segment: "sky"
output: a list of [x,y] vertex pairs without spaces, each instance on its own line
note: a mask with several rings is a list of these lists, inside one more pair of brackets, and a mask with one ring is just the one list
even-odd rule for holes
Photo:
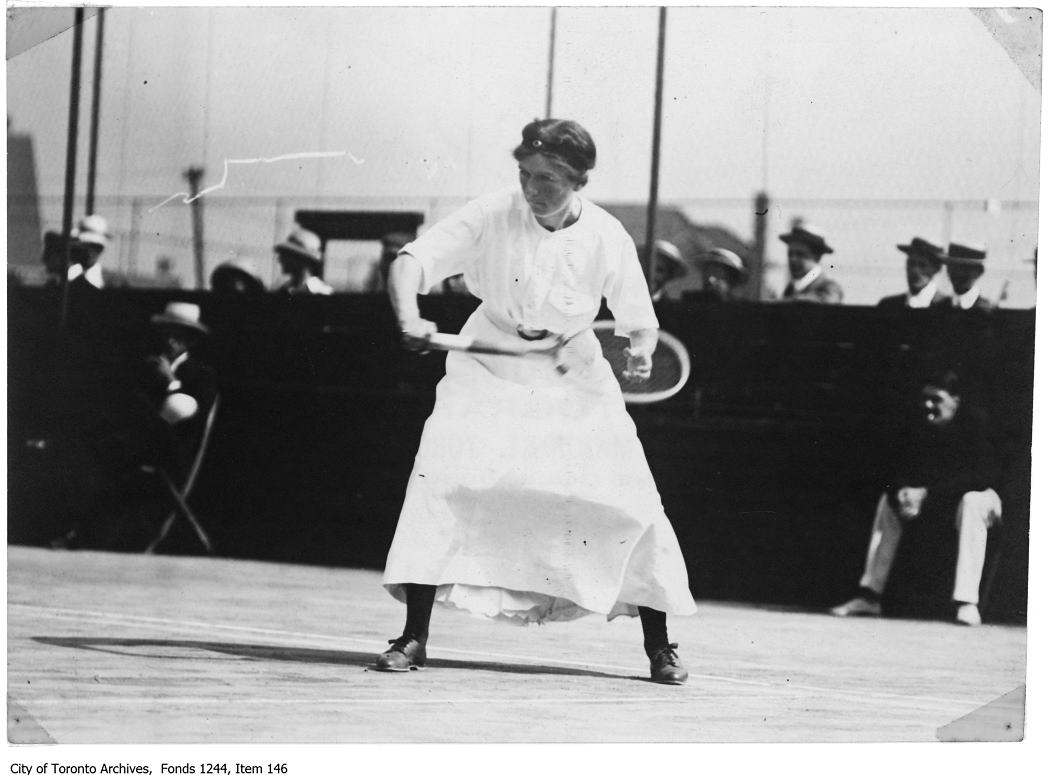
[[[150,209],[187,186],[182,174],[191,164],[205,167],[205,187],[223,182],[224,161],[328,153],[326,157],[231,166],[221,188],[207,195],[209,235],[218,246],[213,263],[246,244],[256,254],[291,224],[295,207],[309,200],[419,208],[436,218],[465,199],[516,182],[512,150],[524,123],[545,113],[551,9],[547,7],[150,8],[113,8],[106,16],[98,188],[127,243],[135,230],[139,252],[162,250],[164,235],[179,235],[168,247],[183,261],[189,218],[180,200]],[[1038,198],[1040,95],[972,13],[964,9],[673,7],[668,9],[660,177],[661,200],[682,203],[702,222],[705,213],[747,235],[751,196],[765,188],[779,204],[776,227],[805,212],[803,200],[962,200],[1035,202]],[[578,119],[595,136],[599,160],[586,193],[595,201],[644,202],[650,181],[658,9],[638,6],[558,9],[551,99],[554,115]],[[7,62],[7,110],[12,129],[33,135],[46,224],[61,219],[71,37],[67,31],[16,55]],[[1012,220],[956,217],[952,228],[997,247],[998,258],[1021,280],[1035,241],[1034,216]],[[851,238],[851,219],[838,208],[827,216],[852,256],[869,249],[872,231],[894,211],[867,212]],[[85,23],[85,61],[79,181],[83,191],[95,20]],[[945,216],[939,203],[906,227],[945,232]],[[891,245],[915,235],[885,234],[886,261],[900,262]]]

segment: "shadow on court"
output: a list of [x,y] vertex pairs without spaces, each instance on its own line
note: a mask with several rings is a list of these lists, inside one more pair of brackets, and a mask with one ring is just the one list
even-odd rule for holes
[[[56,637],[38,636],[31,639],[41,644],[142,658],[178,660],[215,659],[201,652],[208,652],[238,659],[313,664],[323,664],[369,668],[374,664],[377,654],[372,652],[316,649],[190,640],[90,637]],[[552,675],[605,678],[623,680],[644,680],[639,677],[614,674],[591,670],[535,664],[515,664],[500,662],[428,658],[426,667],[530,675]]]

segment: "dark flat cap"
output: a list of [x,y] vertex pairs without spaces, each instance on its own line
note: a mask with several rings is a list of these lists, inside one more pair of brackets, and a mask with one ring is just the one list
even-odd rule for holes
[[919,237],[914,237],[910,244],[897,244],[898,249],[910,255],[919,255],[941,263],[945,258],[945,253],[942,247]]
[[818,254],[830,254],[834,252],[832,248],[826,241],[824,236],[814,226],[800,222],[795,224],[789,232],[779,235],[779,239],[785,243],[798,242],[808,245]]
[[987,253],[986,249],[979,247],[954,242],[949,244],[948,251],[945,260],[949,262],[956,263],[979,265],[983,266]]

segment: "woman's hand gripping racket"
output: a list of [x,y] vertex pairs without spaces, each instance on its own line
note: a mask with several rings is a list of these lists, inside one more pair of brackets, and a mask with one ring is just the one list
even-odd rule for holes
[[656,346],[651,358],[651,374],[647,377],[641,375],[632,358],[629,339],[615,335],[615,323],[611,319],[593,322],[592,328],[601,346],[604,357],[608,360],[617,379],[627,403],[653,403],[665,400],[677,394],[688,381],[691,371],[691,361],[687,349],[681,341],[666,331],[658,330]]
[[[688,380],[691,370],[691,362],[685,346],[674,336],[664,331],[658,331],[656,347],[651,358],[651,368],[647,372],[645,358],[632,353],[629,340],[615,335],[614,321],[595,321],[592,327],[605,357],[620,385],[626,403],[653,403],[667,399],[679,392]],[[405,345],[412,349],[458,351],[489,355],[547,358],[558,372],[571,378],[575,370],[586,364],[575,363],[571,337],[498,344],[481,340],[468,335],[439,333],[435,331],[422,336],[404,336]]]

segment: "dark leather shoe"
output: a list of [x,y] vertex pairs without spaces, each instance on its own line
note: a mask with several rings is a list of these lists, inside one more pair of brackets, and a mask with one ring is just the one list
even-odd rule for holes
[[402,636],[396,639],[388,641],[392,646],[377,658],[375,669],[383,671],[405,672],[411,670],[421,669],[425,666],[426,658],[425,644],[411,637]]
[[664,647],[649,652],[651,681],[670,684],[684,684],[688,677],[688,673],[681,659],[675,651],[678,647],[678,643],[671,643]]

